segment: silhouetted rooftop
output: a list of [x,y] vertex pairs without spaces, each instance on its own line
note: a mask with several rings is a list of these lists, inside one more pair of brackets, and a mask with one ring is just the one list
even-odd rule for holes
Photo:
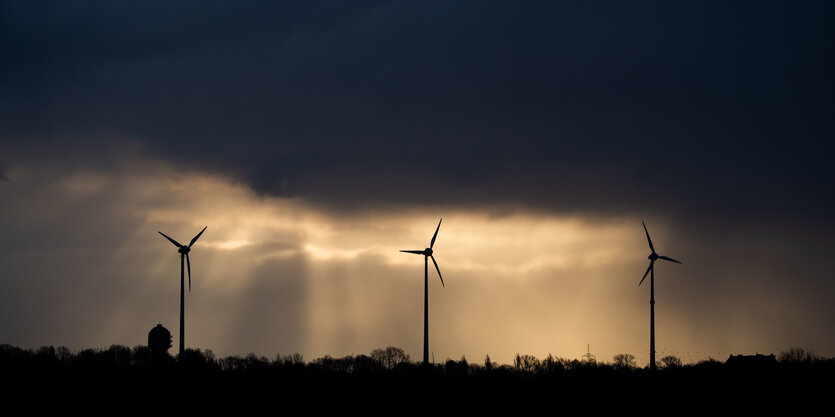
[[746,366],[750,367],[755,366],[772,366],[778,364],[774,354],[767,355],[759,354],[753,355],[730,355],[726,363],[727,365],[734,366]]

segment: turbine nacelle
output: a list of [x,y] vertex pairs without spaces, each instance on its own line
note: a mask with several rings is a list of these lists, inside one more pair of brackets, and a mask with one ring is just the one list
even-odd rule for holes
[[206,226],[190,241],[188,245],[183,245],[179,243],[179,242],[159,231],[157,232],[164,237],[177,247],[178,251],[181,255],[181,262],[184,257],[188,268],[189,286],[189,291],[190,291],[191,283],[190,260],[188,255],[190,251],[190,249],[196,242],[206,229],[208,227]]
[[431,240],[430,246],[422,250],[400,250],[400,252],[416,254],[425,256],[427,258],[432,260],[435,267],[437,271],[443,287],[444,286],[444,282],[437,263],[434,258],[433,253],[434,255],[433,247],[438,234],[439,229],[442,221],[441,219]]
[[655,251],[654,247],[649,234],[647,230],[646,226],[642,220],[649,247],[651,249],[651,253],[648,257],[650,264],[638,285],[640,286],[646,277],[654,268],[654,262],[659,259],[677,263],[681,264],[681,262],[672,258],[666,256],[658,255]]

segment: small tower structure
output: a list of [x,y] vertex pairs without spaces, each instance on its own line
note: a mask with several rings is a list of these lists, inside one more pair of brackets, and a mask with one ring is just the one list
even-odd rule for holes
[[596,363],[596,359],[595,355],[591,354],[590,351],[590,345],[591,344],[587,345],[587,353],[583,355],[582,356],[582,362],[592,364]]

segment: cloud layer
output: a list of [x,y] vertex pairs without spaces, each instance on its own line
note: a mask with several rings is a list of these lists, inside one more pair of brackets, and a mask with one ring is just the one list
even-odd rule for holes
[[425,205],[441,201],[464,205],[511,203],[551,210],[591,212],[664,210],[689,214],[781,216],[791,212],[830,213],[834,205],[830,193],[821,193],[835,177],[826,156],[832,153],[835,63],[827,41],[832,38],[832,5],[761,3],[755,8],[727,4],[673,5],[664,2],[565,4],[541,1],[512,6],[502,2],[361,2],[308,5],[230,4],[222,2],[65,5],[61,2],[47,8],[9,2],[4,7],[1,109],[6,116],[0,140],[11,149],[36,140],[41,147],[82,142],[92,148],[114,136],[139,139],[153,155],[173,163],[232,176],[259,192],[281,196],[302,196],[322,207],[363,210],[392,204]]

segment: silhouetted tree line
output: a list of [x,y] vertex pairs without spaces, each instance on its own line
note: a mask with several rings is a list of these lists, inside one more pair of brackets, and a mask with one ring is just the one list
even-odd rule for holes
[[796,347],[778,355],[773,367],[738,367],[713,359],[685,365],[675,355],[662,357],[654,374],[638,366],[632,354],[618,354],[609,362],[588,362],[549,356],[540,359],[530,355],[517,355],[511,364],[497,364],[488,356],[481,362],[470,362],[464,357],[424,367],[396,346],[338,358],[326,356],[307,362],[298,354],[269,358],[253,354],[218,358],[210,350],[188,349],[179,357],[155,354],[144,345],[131,348],[115,345],[105,349],[86,349],[74,352],[65,347],[44,346],[34,351],[0,344],[0,371],[6,380],[14,382],[7,398],[47,397],[60,400],[56,404],[77,404],[78,398],[95,398],[94,403],[104,406],[127,401],[140,409],[162,400],[175,408],[238,411],[271,405],[279,407],[303,404],[312,411],[332,411],[344,408],[383,412],[426,409],[440,406],[459,411],[505,411],[616,410],[687,406],[689,411],[710,412],[719,407],[749,411],[758,409],[795,411],[827,405],[835,362]]

